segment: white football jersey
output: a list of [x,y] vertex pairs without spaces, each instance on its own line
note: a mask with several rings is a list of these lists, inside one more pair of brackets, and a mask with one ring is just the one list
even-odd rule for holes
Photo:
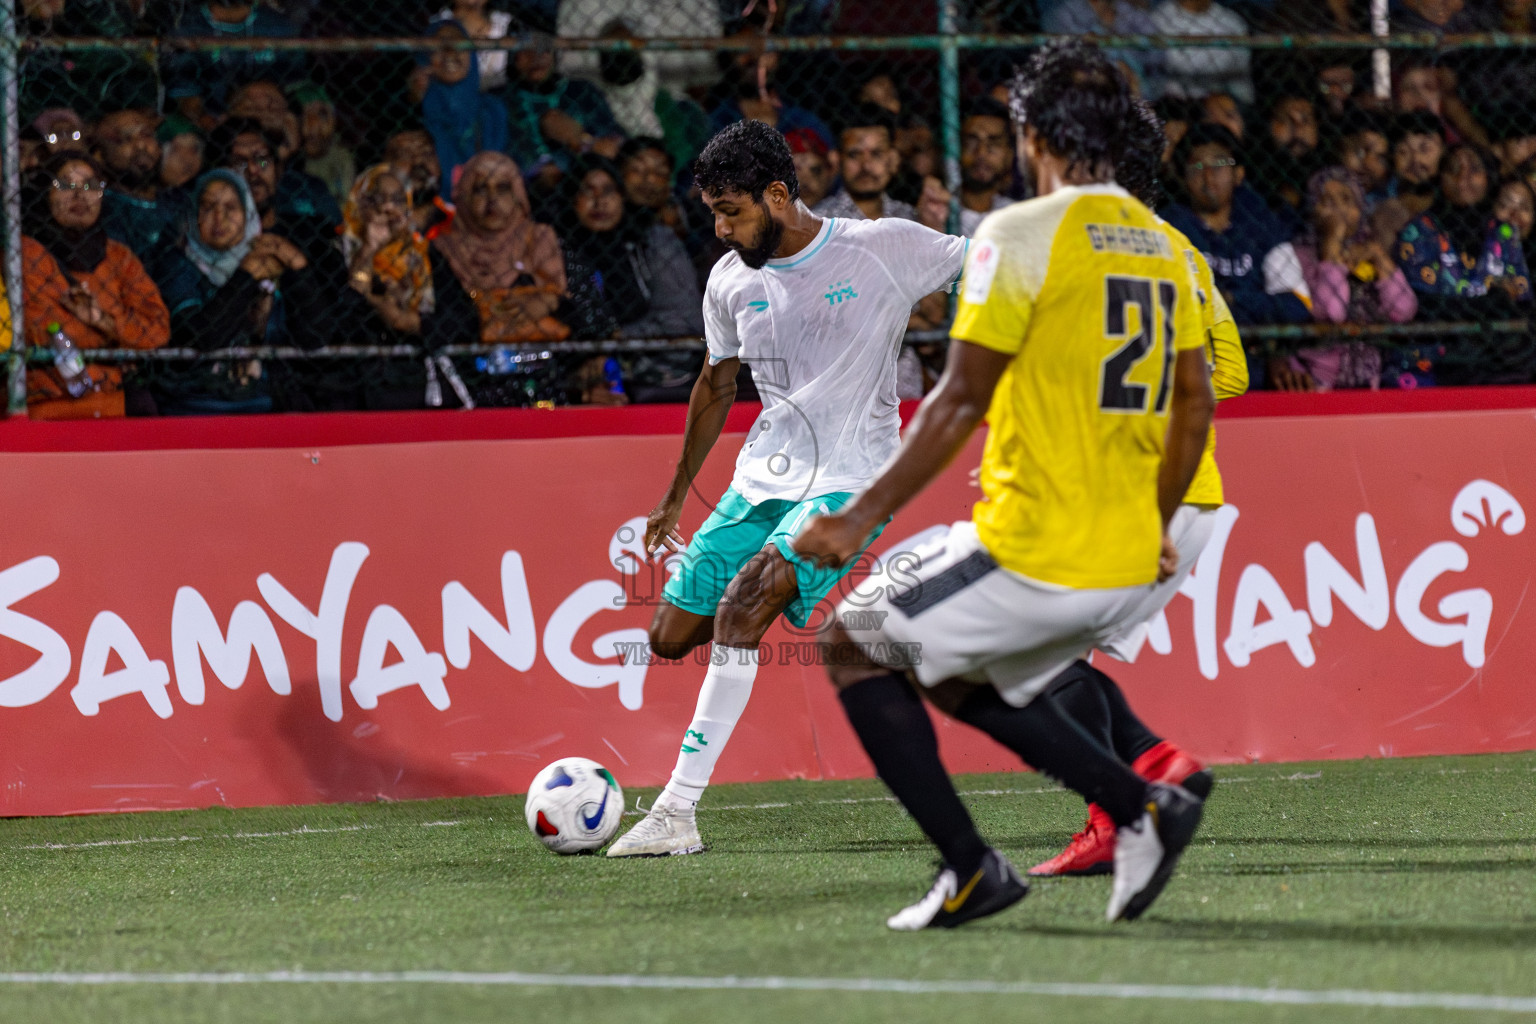
[[762,269],[750,269],[731,251],[713,267],[704,298],[705,332],[711,364],[737,356],[749,365],[764,407],[738,457],[732,486],[751,504],[771,499],[804,500],[833,492],[863,490],[900,445],[896,365],[910,310],[924,296],[953,284],[961,274],[968,240],[942,234],[912,221],[890,218],[860,221],[827,218],[813,241],[793,257],[770,260]]

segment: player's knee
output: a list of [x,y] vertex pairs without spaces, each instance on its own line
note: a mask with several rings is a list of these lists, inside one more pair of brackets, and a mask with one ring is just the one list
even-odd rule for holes
[[712,639],[713,621],[711,616],[698,614],[673,604],[670,600],[663,599],[657,606],[648,631],[648,640],[652,654],[656,657],[667,660],[679,660]]
[[706,638],[700,638],[695,630],[683,628],[683,625],[658,615],[648,631],[648,638],[651,650],[656,657],[667,660],[678,660],[684,658],[701,644]]
[[679,660],[685,657],[699,645],[691,639],[681,640],[668,637],[653,628],[649,635],[649,642],[652,653],[657,657],[664,660]]

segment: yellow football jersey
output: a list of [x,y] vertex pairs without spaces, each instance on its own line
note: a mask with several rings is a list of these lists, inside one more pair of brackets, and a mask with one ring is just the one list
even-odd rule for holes
[[[1248,367],[1238,330],[1228,305],[1215,285],[1213,274],[1206,259],[1178,229],[1163,223],[1175,246],[1184,252],[1192,267],[1201,304],[1201,316],[1214,393],[1218,401],[1245,393],[1249,384]],[[1215,459],[1216,439],[1214,423],[1208,435],[1200,463],[1185,496],[1185,503],[1203,505],[1221,505],[1224,501],[1222,481]]]
[[1039,581],[1074,588],[1110,588],[1145,584],[1156,579],[1161,533],[1156,481],[1163,451],[1172,390],[1174,351],[1202,347],[1205,337],[1189,264],[1153,213],[1114,184],[1069,188],[994,212],[979,227],[969,253],[952,337],[1013,356],[993,396],[979,482],[985,497],[972,512],[980,538],[1000,565]]

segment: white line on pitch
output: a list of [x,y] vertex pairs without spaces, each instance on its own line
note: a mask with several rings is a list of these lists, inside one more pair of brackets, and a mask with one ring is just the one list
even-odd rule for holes
[[[383,828],[379,825],[365,824],[330,828],[313,828],[305,825],[295,829],[266,832],[242,832],[230,834],[213,834],[198,836],[144,837],[105,840],[77,843],[49,843],[25,845],[16,848],[28,850],[67,850],[165,843],[176,843],[226,839],[255,839],[356,832]],[[442,827],[460,825],[460,821],[434,821],[421,823],[419,827]]]
[[226,836],[216,835],[211,835],[204,838],[233,838],[237,839],[258,838],[270,838],[301,835],[356,832],[379,827],[374,825],[357,825],[331,828],[313,828],[306,826],[302,826],[297,829],[271,832],[245,832],[230,834]]
[[376,972],[276,971],[272,972],[98,973],[35,972],[0,973],[0,984],[86,985],[201,985],[312,984],[357,985],[419,984],[606,989],[813,991],[971,995],[1027,995],[1120,1000],[1162,1000],[1283,1005],[1320,1005],[1536,1013],[1536,997],[1449,993],[1264,988],[1229,985],[1178,985],[965,980],[919,980],[868,978],[606,975],[505,972],[421,971]]
[[50,850],[77,849],[136,845],[152,843],[173,843],[198,841],[205,837],[195,836],[178,836],[174,837],[147,837],[127,839],[106,840],[73,844],[49,843],[22,846],[18,849],[39,850],[43,849]]

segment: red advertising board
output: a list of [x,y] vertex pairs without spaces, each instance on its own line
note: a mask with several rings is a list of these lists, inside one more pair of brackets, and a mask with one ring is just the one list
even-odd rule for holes
[[[647,664],[640,653],[663,571],[633,562],[638,529],[678,455],[676,434],[260,448],[1,453],[0,542],[0,815],[520,792],[548,760],[577,753],[607,763],[626,785],[659,785],[670,770],[704,670],[697,662]],[[1524,509],[1536,502],[1536,424],[1529,410],[1223,420],[1219,451],[1230,502],[1209,550],[1136,665],[1108,664],[1152,725],[1211,760],[1284,760],[1507,750],[1536,746],[1536,691],[1527,676],[1536,648],[1532,537]],[[717,781],[863,776],[871,772],[804,640],[781,625],[771,631],[750,707],[717,771]],[[886,530],[875,552],[897,551],[930,527],[968,516],[978,443]],[[960,771],[1015,767],[1009,755],[959,725],[941,730],[948,763]],[[696,527],[728,482],[736,435],[723,439],[700,481],[684,528]]]

